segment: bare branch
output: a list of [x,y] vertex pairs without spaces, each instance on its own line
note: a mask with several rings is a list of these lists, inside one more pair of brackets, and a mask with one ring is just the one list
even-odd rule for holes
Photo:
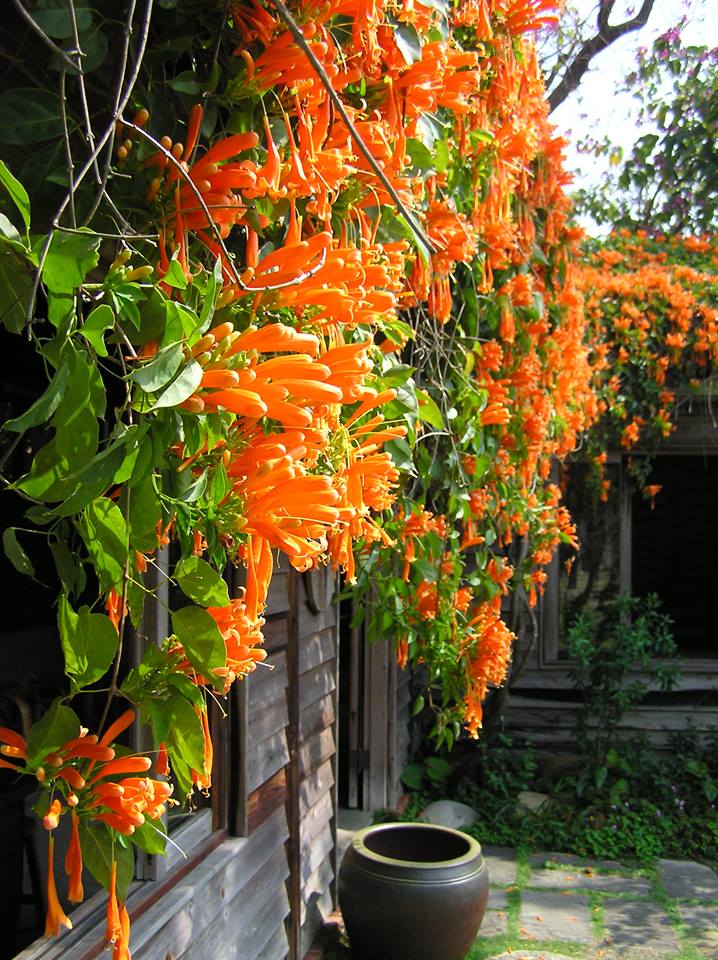
[[393,186],[366,145],[348,114],[342,101],[334,89],[328,76],[306,40],[302,32],[286,6],[281,0],[269,0],[289,29],[299,47],[307,57],[328,94],[332,103],[339,113],[358,147],[388,193],[402,216],[414,234],[430,253],[437,253],[436,248],[424,233],[413,215],[404,205]]
[[565,68],[562,79],[551,92],[548,98],[551,113],[577,88],[588,69],[594,57],[627,33],[635,31],[647,24],[656,0],[644,0],[640,8],[633,18],[616,25],[610,25],[609,19],[616,0],[602,0],[597,15],[597,33],[583,44],[574,58]]
[[74,71],[76,66],[70,57],[48,37],[39,25],[32,17],[19,0],[13,0],[15,6],[22,18],[40,38],[56,56],[60,58],[66,69],[69,68]]

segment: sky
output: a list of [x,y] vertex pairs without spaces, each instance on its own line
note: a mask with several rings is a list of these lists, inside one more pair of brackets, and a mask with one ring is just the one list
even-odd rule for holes
[[[654,39],[671,27],[685,14],[689,21],[681,34],[685,43],[718,47],[718,0],[657,0],[648,24],[640,30],[624,36],[594,59],[580,86],[550,117],[559,132],[568,140],[567,166],[574,174],[575,187],[589,187],[599,181],[608,164],[608,157],[580,154],[575,145],[588,135],[599,141],[606,135],[627,152],[638,137],[635,119],[637,107],[631,94],[618,92],[624,77],[635,68],[638,47],[650,47]],[[595,23],[596,0],[578,0],[576,5],[589,24]],[[630,3],[619,1],[610,22],[622,22],[640,0]]]

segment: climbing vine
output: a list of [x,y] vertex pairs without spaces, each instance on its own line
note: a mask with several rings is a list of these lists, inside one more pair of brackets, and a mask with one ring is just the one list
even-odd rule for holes
[[[32,577],[40,554],[51,554],[67,687],[25,735],[3,727],[0,765],[38,782],[37,812],[49,834],[47,935],[71,925],[54,886],[54,832],[63,817],[72,823],[65,865],[70,902],[82,900],[83,863],[109,891],[107,935],[116,959],[129,957],[129,919],[124,906],[134,851],[163,852],[165,808],[211,786],[212,749],[207,706],[263,662],[263,616],[271,575],[278,562],[304,572],[328,563],[360,591],[372,582],[369,633],[392,633],[400,661],[425,664],[439,738],[450,744],[462,723],[476,736],[487,685],[503,683],[515,638],[501,611],[509,593],[531,611],[557,543],[573,541],[573,528],[550,476],[552,460],[566,456],[598,412],[572,253],[579,235],[568,227],[560,142],[552,134],[530,34],[556,16],[553,0],[501,0],[265,3],[129,2],[119,14],[113,2],[55,4],[39,0],[13,8],[19,58],[8,68],[13,86],[0,102],[2,322],[45,370],[33,403],[3,424],[3,479],[9,495],[23,500],[23,518],[3,533],[4,551],[17,569]],[[170,611],[171,633],[128,668],[122,652],[131,633],[143,637],[145,613],[165,572],[162,550],[172,547],[171,579],[182,595]],[[138,755],[119,740],[138,718],[154,746]],[[83,727],[74,697],[101,703],[96,730]],[[233,597],[222,574],[228,563],[242,570],[246,585]],[[15,457],[20,439],[31,460]]]

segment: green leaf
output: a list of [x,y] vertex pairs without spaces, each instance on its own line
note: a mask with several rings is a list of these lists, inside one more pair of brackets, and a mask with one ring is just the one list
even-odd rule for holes
[[396,467],[412,475],[415,474],[412,452],[408,444],[403,438],[390,441],[385,444],[385,449],[389,452]]
[[226,606],[229,602],[228,586],[219,573],[215,570],[205,561],[200,558],[193,556],[181,561],[175,569],[174,576],[185,594],[195,602],[203,606]]
[[117,863],[116,872],[116,890],[118,899],[125,901],[129,887],[134,875],[134,855],[131,846],[124,846],[113,838],[111,831],[105,824],[88,822],[81,818],[79,826],[80,840],[84,864],[97,882],[108,891],[110,886],[111,868],[113,861]]
[[426,391],[419,389],[415,390],[418,402],[418,416],[419,420],[426,422],[438,430],[444,429],[443,419],[440,410],[435,402]]
[[0,181],[6,189],[22,218],[25,228],[26,235],[30,225],[30,202],[27,192],[21,183],[12,174],[4,162],[0,160]]
[[147,819],[143,825],[135,828],[135,830],[131,837],[132,843],[147,854],[154,855],[164,855],[166,852],[167,837],[163,821],[159,819]]
[[412,717],[416,716],[424,709],[425,703],[424,697],[422,695],[418,695],[415,699],[412,706],[411,715]]
[[195,95],[201,91],[201,87],[197,80],[195,72],[191,70],[180,73],[173,79],[168,81],[167,85],[176,92],[191,95]]
[[68,366],[64,363],[57,371],[47,388],[38,400],[21,416],[8,421],[3,424],[3,429],[13,432],[22,433],[28,429],[43,423],[50,419],[56,410],[63,398],[68,379]]
[[76,714],[69,708],[63,705],[58,697],[40,720],[31,727],[27,740],[27,746],[28,762],[32,764],[41,760],[48,753],[55,751],[66,742],[79,736],[80,722]]
[[428,171],[434,169],[434,161],[430,150],[419,140],[409,138],[406,142],[406,151],[414,167],[419,170],[424,171]]
[[42,272],[42,278],[50,291],[60,294],[73,293],[83,282],[89,271],[98,265],[101,239],[92,230],[81,228],[79,233],[65,233],[58,230],[53,236]]
[[[67,2],[63,0],[37,0],[32,6],[31,15],[40,28],[50,37],[58,39],[67,39],[73,36],[73,22]],[[73,0],[73,6],[78,32],[84,31],[90,26],[92,18],[87,0]]]
[[67,357],[68,368],[68,379],[63,397],[51,421],[56,430],[55,437],[38,452],[33,461],[30,475],[17,483],[17,487],[33,498],[55,501],[64,499],[75,490],[75,482],[66,478],[81,470],[95,456],[99,434],[98,417],[104,413],[104,391],[98,371],[85,360],[84,354],[70,351]]
[[187,280],[180,264],[176,259],[172,259],[169,264],[168,270],[162,279],[168,286],[181,289],[186,289],[187,285]]
[[0,320],[11,333],[20,333],[25,325],[26,311],[33,283],[30,267],[25,257],[19,255],[11,242],[4,237],[0,243]]
[[128,457],[128,448],[133,449],[147,430],[132,424],[123,434],[97,455],[78,473],[70,476],[67,480],[74,480],[75,488],[72,494],[59,506],[52,511],[53,516],[64,517],[77,513],[107,490],[115,481],[118,473]]
[[200,334],[204,334],[210,326],[213,317],[218,296],[221,291],[222,283],[222,276],[221,259],[217,258],[213,271],[208,274],[207,284],[204,293],[204,298],[200,315],[198,331]]
[[115,503],[107,498],[98,498],[85,509],[81,526],[82,536],[93,563],[103,591],[119,587],[122,581],[127,557],[127,529],[123,515]]
[[424,770],[422,764],[410,764],[401,773],[400,779],[409,789],[418,790],[422,788],[424,780]]
[[409,23],[401,23],[394,29],[395,42],[406,63],[411,65],[421,60],[422,54],[422,46],[420,37],[415,27]]
[[108,304],[101,304],[91,311],[80,329],[80,333],[94,348],[98,356],[107,357],[108,353],[104,340],[105,331],[114,327],[115,317],[113,310]]
[[152,360],[133,371],[130,378],[142,389],[146,392],[155,393],[172,380],[183,360],[182,343],[172,343],[158,352]]
[[225,666],[227,653],[224,639],[215,621],[207,611],[195,606],[188,606],[172,613],[172,621],[173,631],[183,648],[192,665],[207,681],[214,680],[213,670]]
[[193,706],[182,697],[176,696],[163,701],[150,701],[147,705],[155,737],[159,741],[165,742],[174,774],[181,793],[187,794],[192,788],[191,770],[202,770],[204,762],[204,735],[200,719]]
[[161,505],[154,487],[152,474],[132,487],[129,504],[129,516],[130,540],[133,548],[142,552],[156,548],[157,544],[156,526],[162,515]]
[[35,570],[33,565],[25,551],[19,543],[16,534],[16,528],[11,527],[4,529],[2,538],[5,554],[17,571],[30,577],[34,577]]
[[111,664],[117,651],[119,639],[117,631],[108,617],[102,614],[93,614],[87,606],[82,606],[76,615],[65,595],[61,595],[58,613],[59,631],[65,659],[66,673],[74,678],[79,688],[87,686],[104,676]]
[[61,136],[63,129],[58,94],[34,88],[17,88],[5,90],[0,101],[0,143],[23,146],[48,140]]
[[174,407],[188,399],[198,388],[204,372],[202,367],[197,361],[192,361],[186,366],[159,398],[152,409]]
[[80,594],[81,590],[79,582],[84,571],[81,562],[72,552],[64,540],[50,543],[50,547],[58,574],[66,593]]

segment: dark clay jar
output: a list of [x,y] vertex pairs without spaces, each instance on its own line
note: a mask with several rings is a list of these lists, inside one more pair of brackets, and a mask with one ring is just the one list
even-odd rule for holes
[[480,926],[486,907],[489,883],[488,872],[477,840],[456,830],[431,824],[391,823],[370,827],[357,832],[343,859],[338,879],[338,899],[353,952],[361,960],[464,960]]

